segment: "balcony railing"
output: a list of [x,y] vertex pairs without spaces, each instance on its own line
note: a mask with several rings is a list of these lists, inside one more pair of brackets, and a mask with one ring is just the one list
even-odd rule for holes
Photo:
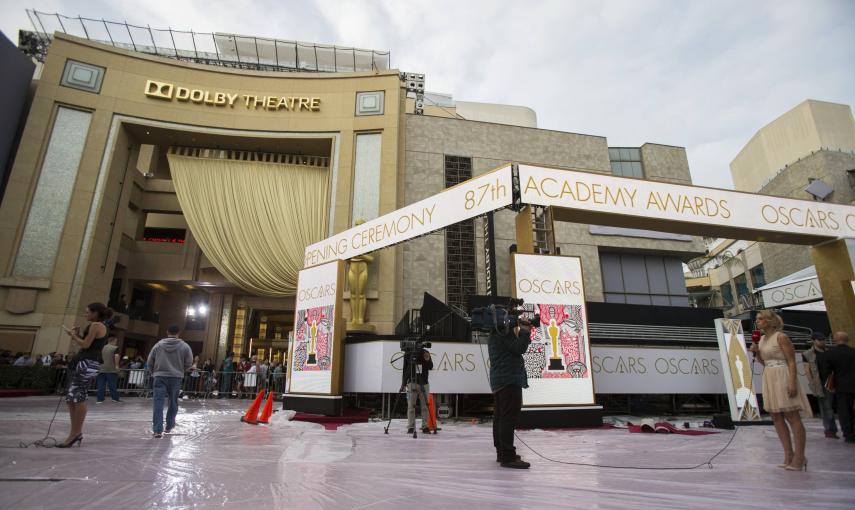
[[201,33],[170,29],[160,29],[118,22],[48,13],[27,9],[27,14],[34,28],[34,32],[24,31],[19,32],[19,47],[27,54],[43,62],[51,42],[53,33],[60,32],[123,49],[186,61],[232,68],[289,72],[364,72],[378,70],[389,70],[391,66],[390,52],[241,35],[225,33]]

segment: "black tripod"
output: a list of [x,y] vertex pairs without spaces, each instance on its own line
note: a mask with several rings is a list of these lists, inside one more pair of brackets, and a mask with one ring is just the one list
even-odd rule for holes
[[[419,351],[404,352],[399,356],[392,359],[391,362],[393,363],[401,359],[405,359],[405,366],[409,364],[409,371],[406,382],[405,388],[408,388],[410,383],[414,383],[418,384],[417,374],[416,369],[417,365],[420,366],[419,354],[424,351]],[[390,410],[390,415],[389,420],[384,430],[384,434],[388,434],[394,414],[397,409],[402,393],[398,392],[394,404]],[[414,426],[412,437],[417,439],[418,435],[418,428]],[[423,393],[421,397],[425,399],[425,407],[427,407],[427,395]],[[428,420],[428,416],[422,416],[423,422]],[[437,429],[434,427],[433,434],[437,434]],[[409,357],[409,363],[407,363],[407,357]]]

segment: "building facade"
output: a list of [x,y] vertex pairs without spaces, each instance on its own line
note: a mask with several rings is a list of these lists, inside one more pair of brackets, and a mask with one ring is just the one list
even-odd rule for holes
[[[195,353],[218,362],[230,351],[281,359],[294,321],[294,289],[304,246],[426,197],[507,162],[528,163],[666,182],[691,183],[685,149],[649,143],[637,148],[610,147],[604,137],[536,129],[534,113],[525,108],[471,103],[425,106],[420,116],[397,70],[309,73],[227,68],[160,57],[56,33],[43,66],[0,213],[0,348],[43,353],[71,348],[60,326],[77,324],[87,303],[108,302],[121,313],[118,330],[124,355],[145,354],[171,323],[180,325]],[[540,223],[555,252],[582,257],[588,301],[684,307],[689,304],[681,264],[704,252],[699,237],[552,221],[539,209],[531,220]],[[380,334],[391,334],[405,311],[419,307],[425,290],[447,303],[463,306],[468,295],[487,292],[484,219],[479,218],[377,253],[369,268],[366,321]],[[511,295],[510,256],[514,242],[514,212],[496,212],[494,246],[498,294]],[[269,187],[245,178],[215,186],[220,169],[275,168],[320,179],[320,185],[305,187],[301,178],[277,176]],[[256,219],[275,211],[291,211],[260,225],[212,221],[211,217],[232,210]],[[208,186],[234,193],[234,199],[216,203]],[[264,235],[247,238],[246,232],[259,228]]]
[[[731,163],[731,172],[737,189],[767,195],[844,204],[855,204],[855,121],[848,105],[806,100],[759,130]],[[705,255],[690,262],[687,284],[696,306],[721,308],[727,316],[735,316],[776,304],[764,302],[759,289],[793,275],[809,274],[814,263],[810,246],[725,239],[706,239],[707,249]],[[816,300],[812,292],[808,300]]]

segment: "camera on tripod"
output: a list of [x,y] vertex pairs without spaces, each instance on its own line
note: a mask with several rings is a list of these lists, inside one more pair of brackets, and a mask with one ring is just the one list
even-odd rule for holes
[[413,336],[400,341],[400,348],[404,355],[406,357],[411,360],[417,360],[421,352],[427,349],[431,348],[432,344],[421,336]]
[[[519,325],[524,325],[528,324],[537,327],[540,323],[540,314],[524,308],[524,300],[515,298],[507,298],[507,304],[491,304],[485,307],[473,308],[471,312],[471,328],[476,331],[487,332],[496,331],[502,333],[506,333]],[[524,317],[524,314],[531,314],[532,318]]]

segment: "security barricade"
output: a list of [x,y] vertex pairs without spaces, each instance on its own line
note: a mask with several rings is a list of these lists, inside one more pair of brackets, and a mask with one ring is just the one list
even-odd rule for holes
[[[286,379],[284,373],[275,374],[269,371],[265,373],[247,372],[207,372],[196,370],[190,372],[184,376],[181,387],[181,397],[202,399],[223,398],[251,399],[257,395],[258,391],[271,389],[278,397],[284,392]],[[147,369],[119,369],[117,380],[117,390],[121,396],[136,396],[147,398],[152,397],[153,375]],[[55,372],[55,394],[64,394],[67,388],[69,368],[57,368]],[[97,383],[93,381],[90,388],[90,394],[96,393]]]

